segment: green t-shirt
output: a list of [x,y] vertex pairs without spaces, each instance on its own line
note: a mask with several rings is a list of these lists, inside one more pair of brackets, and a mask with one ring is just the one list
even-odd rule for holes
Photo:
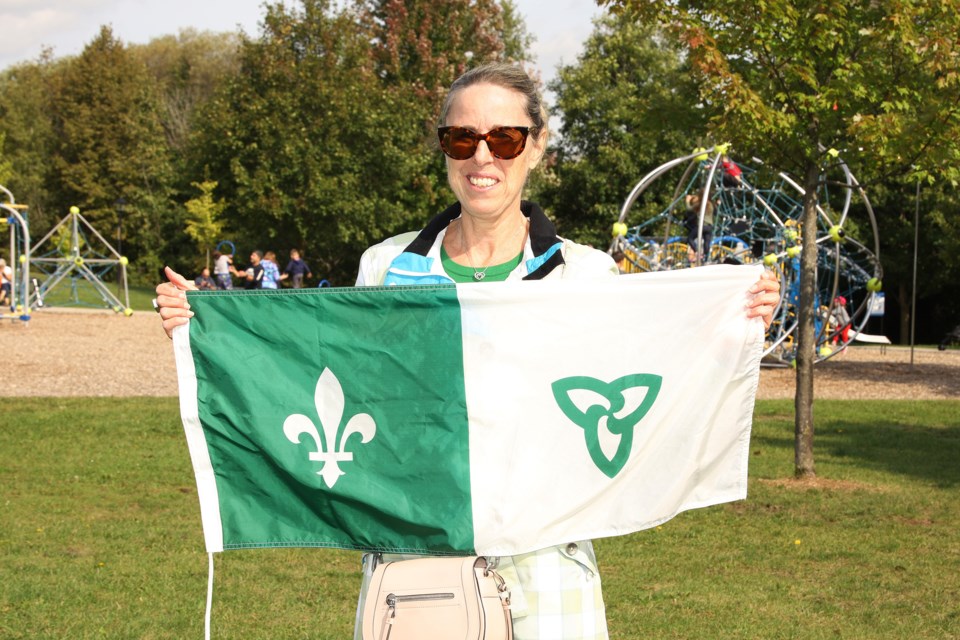
[[[441,259],[444,270],[448,276],[458,283],[497,281],[505,281],[509,275],[520,263],[523,256],[522,251],[513,259],[505,263],[490,266],[485,269],[476,269],[456,263],[450,258],[445,249],[441,245]],[[483,278],[479,280],[474,276],[478,271],[485,274]]]

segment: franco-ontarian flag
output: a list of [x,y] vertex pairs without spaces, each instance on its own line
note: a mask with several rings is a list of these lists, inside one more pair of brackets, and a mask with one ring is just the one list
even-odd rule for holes
[[762,322],[746,317],[747,290],[759,277],[761,267],[720,265],[679,271],[583,280],[242,292],[193,292],[187,295],[195,318],[174,332],[182,417],[198,487],[207,551],[261,547],[328,547],[413,552],[512,555],[572,541],[631,533],[660,524],[682,511],[746,497],[749,438],[763,338]]

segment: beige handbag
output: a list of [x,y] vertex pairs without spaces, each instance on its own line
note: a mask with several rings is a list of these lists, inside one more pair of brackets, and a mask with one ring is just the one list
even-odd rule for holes
[[503,579],[483,557],[432,557],[384,563],[376,566],[370,582],[363,613],[362,640],[512,640],[513,634],[509,596]]

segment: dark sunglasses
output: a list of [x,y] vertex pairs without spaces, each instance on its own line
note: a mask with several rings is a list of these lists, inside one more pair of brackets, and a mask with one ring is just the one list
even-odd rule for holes
[[442,126],[437,129],[441,148],[446,155],[453,159],[460,160],[465,160],[473,157],[481,140],[486,143],[492,155],[499,159],[513,159],[520,155],[524,150],[530,127],[514,126],[503,126],[492,129],[485,134],[481,134],[465,127],[451,126]]

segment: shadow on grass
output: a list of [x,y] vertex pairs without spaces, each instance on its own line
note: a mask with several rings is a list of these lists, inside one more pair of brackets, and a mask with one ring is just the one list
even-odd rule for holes
[[[892,401],[818,401],[815,408],[814,454],[818,471],[824,474],[840,473],[842,467],[855,466],[862,470],[896,474],[916,479],[940,488],[953,488],[960,484],[960,400],[916,402]],[[792,456],[794,445],[792,406],[787,417],[782,411],[771,411],[769,406],[759,405],[752,438],[752,448],[784,450],[784,454]]]

